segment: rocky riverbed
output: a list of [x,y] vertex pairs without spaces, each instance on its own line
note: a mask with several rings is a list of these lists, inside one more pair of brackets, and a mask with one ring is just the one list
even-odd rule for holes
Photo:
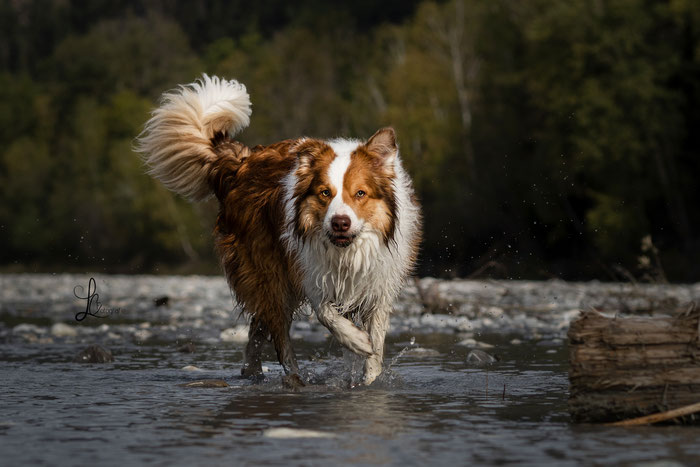
[[308,309],[301,310],[291,332],[306,387],[293,393],[283,383],[283,373],[269,344],[263,355],[263,382],[239,378],[247,324],[222,277],[64,275],[0,275],[0,378],[3,400],[0,406],[0,450],[7,465],[221,465],[233,463],[248,465],[433,465],[598,465],[602,460],[613,465],[694,465],[700,455],[697,427],[629,430],[571,424],[568,409],[568,353],[565,339],[569,323],[583,310],[593,308],[612,313],[652,313],[687,307],[700,298],[700,285],[647,285],[590,283],[438,280],[427,278],[410,282],[397,301],[385,352],[385,371],[370,387],[358,386],[358,359],[341,350]]
[[[186,342],[213,344],[220,342],[244,343],[247,339],[246,318],[234,303],[233,295],[222,277],[198,276],[140,276],[52,274],[0,274],[0,342],[10,343],[16,340],[46,344],[58,342],[111,342],[127,340],[137,343],[152,342]],[[480,333],[496,333],[514,335],[513,339],[563,339],[570,322],[581,310],[596,309],[614,313],[652,313],[685,307],[700,300],[700,284],[678,285],[603,283],[598,282],[578,283],[563,282],[442,280],[424,278],[410,281],[395,304],[390,333],[456,333],[465,345],[477,347]],[[300,310],[292,328],[292,337],[315,341],[325,340],[329,335],[307,307]],[[87,296],[92,295],[89,309]]]

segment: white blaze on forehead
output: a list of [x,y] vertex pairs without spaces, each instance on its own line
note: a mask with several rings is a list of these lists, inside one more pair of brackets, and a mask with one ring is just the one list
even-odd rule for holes
[[337,156],[330,165],[328,169],[328,177],[331,183],[336,190],[336,197],[340,195],[342,191],[344,177],[350,164],[351,160],[350,154],[339,154],[336,152]]
[[336,193],[328,208],[324,221],[324,225],[328,231],[332,231],[331,224],[331,218],[336,215],[347,215],[351,221],[350,234],[356,233],[361,227],[361,223],[352,208],[343,201],[343,188],[345,175],[351,162],[351,154],[362,143],[358,141],[341,139],[331,141],[327,143],[337,155],[328,168],[328,178],[335,189]]

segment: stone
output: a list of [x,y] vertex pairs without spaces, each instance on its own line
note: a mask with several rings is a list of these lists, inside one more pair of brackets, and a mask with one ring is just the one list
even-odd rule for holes
[[82,351],[74,358],[73,362],[84,363],[102,363],[113,362],[114,360],[112,353],[108,350],[96,344],[92,344]]
[[196,352],[196,347],[192,342],[188,342],[188,343],[182,345],[176,349],[180,352],[185,353],[192,353]]
[[248,325],[238,325],[237,327],[231,328],[226,329],[220,333],[220,339],[225,342],[239,343],[242,344],[248,342]]
[[42,334],[46,331],[42,328],[33,324],[23,323],[13,327],[13,333],[22,334],[29,333],[38,334]]
[[229,386],[224,380],[216,379],[211,379],[209,380],[200,380],[182,384],[179,386],[187,388],[224,388]]
[[53,336],[58,337],[73,337],[77,336],[78,332],[75,328],[64,323],[55,323],[51,328],[50,332]]
[[148,339],[152,337],[153,333],[146,329],[139,329],[133,333],[133,337],[135,341],[139,342],[143,342],[148,340]]
[[300,429],[279,427],[277,428],[272,428],[266,429],[263,433],[263,437],[278,439],[289,439],[312,438],[335,438],[338,436],[332,433],[306,429]]

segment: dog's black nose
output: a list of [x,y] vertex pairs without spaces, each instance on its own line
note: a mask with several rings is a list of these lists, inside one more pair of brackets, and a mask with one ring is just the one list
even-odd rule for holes
[[336,215],[331,218],[331,224],[333,231],[341,233],[346,232],[350,229],[351,223],[351,219],[346,215]]

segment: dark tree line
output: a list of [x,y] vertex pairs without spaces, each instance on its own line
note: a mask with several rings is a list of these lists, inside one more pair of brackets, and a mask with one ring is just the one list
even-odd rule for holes
[[115,272],[216,271],[210,236],[215,210],[213,204],[190,205],[147,177],[131,146],[161,92],[208,72],[239,80],[247,85],[253,102],[252,125],[239,137],[250,145],[301,135],[366,137],[385,124],[397,128],[402,155],[422,201],[427,225],[419,273],[446,276],[487,276],[516,278],[619,279],[692,281],[700,279],[700,191],[695,180],[700,174],[700,3],[689,0],[514,1],[453,0],[434,3],[413,1],[293,2],[98,0],[94,1],[0,0],[0,266],[6,270],[96,269]]

